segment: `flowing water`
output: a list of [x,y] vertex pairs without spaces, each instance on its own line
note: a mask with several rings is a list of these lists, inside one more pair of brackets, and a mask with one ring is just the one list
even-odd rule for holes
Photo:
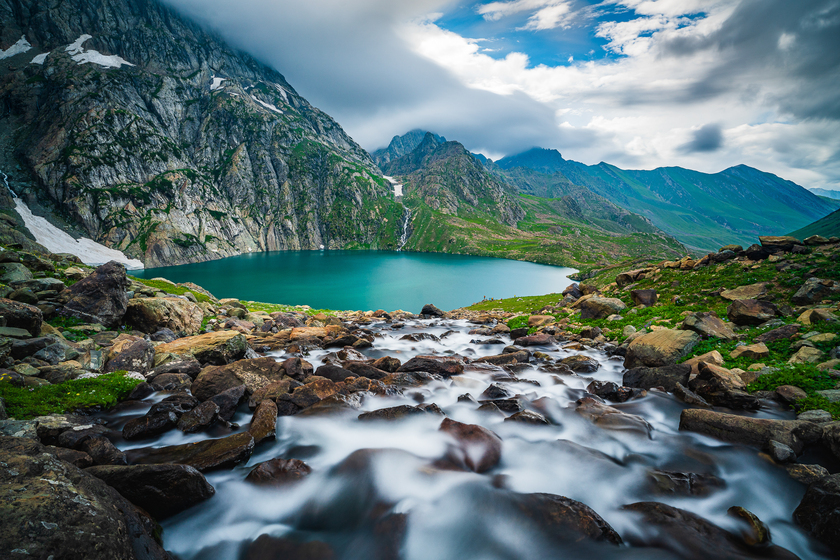
[[[650,529],[621,506],[640,501],[660,501],[692,512],[736,533],[742,528],[726,511],[730,506],[742,506],[759,516],[771,529],[773,542],[804,558],[823,558],[821,549],[791,522],[791,515],[806,490],[781,469],[760,458],[755,449],[723,443],[710,438],[678,430],[679,415],[685,405],[668,394],[655,391],[614,407],[644,417],[653,429],[648,433],[600,429],[574,411],[575,403],[593,379],[622,382],[623,364],[596,349],[566,350],[559,344],[541,349],[555,359],[581,353],[599,360],[601,368],[590,376],[556,375],[528,366],[513,378],[502,369],[468,366],[463,375],[405,391],[403,397],[365,397],[361,410],[326,416],[279,417],[276,441],[259,443],[249,461],[232,469],[206,474],[216,491],[215,497],[164,522],[164,546],[184,560],[250,559],[245,550],[261,535],[327,543],[334,551],[336,560],[380,559],[382,541],[401,533],[371,520],[401,519],[406,526],[398,557],[407,560],[527,560],[557,558],[679,558],[668,551],[637,546],[558,541],[508,506],[512,493],[547,493],[565,496],[589,505],[620,534],[625,543],[648,539]],[[483,474],[438,469],[433,464],[444,456],[452,440],[439,429],[441,418],[432,414],[395,421],[358,421],[358,412],[417,402],[436,403],[450,419],[485,426],[503,439],[500,465]],[[470,358],[501,353],[502,345],[478,344],[468,321],[416,321],[396,329],[383,322],[370,326],[376,336],[374,347],[363,351],[370,359],[390,355],[404,362],[417,354],[458,354]],[[493,380],[522,398],[528,409],[537,410],[552,420],[551,427],[503,421],[503,416],[480,412],[475,403],[458,401],[466,393],[477,400]],[[647,473],[652,469],[717,475],[726,485],[704,498],[656,494]],[[297,485],[272,488],[253,486],[243,480],[255,464],[277,457],[302,459],[314,472]],[[199,441],[208,435],[185,435],[175,430],[151,442],[118,442],[122,449]],[[117,430],[131,417],[144,413],[149,406],[108,418]],[[429,332],[441,338],[413,342],[399,339],[408,332]],[[758,416],[790,419],[791,413],[771,408]],[[328,351],[317,350],[305,357],[317,368]],[[233,420],[246,428],[251,415],[245,406]],[[227,434],[218,427],[213,437]]]
[[8,177],[3,171],[0,171],[0,172],[3,176],[3,180],[6,188],[13,198],[18,198],[16,194],[12,189],[9,184]]
[[398,247],[397,251],[401,251],[407,242],[410,232],[409,228],[410,224],[411,215],[411,211],[409,208],[405,208],[405,212],[406,210],[404,221],[402,226],[403,230],[400,238]]

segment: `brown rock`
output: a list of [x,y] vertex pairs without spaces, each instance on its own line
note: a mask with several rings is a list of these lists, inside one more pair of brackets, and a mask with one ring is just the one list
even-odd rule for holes
[[0,298],[0,316],[5,322],[0,322],[0,325],[11,328],[15,328],[22,329],[29,332],[32,336],[36,337],[40,335],[43,321],[43,314],[41,310],[35,306],[19,302],[4,298]]
[[374,361],[371,365],[376,368],[389,373],[394,373],[398,370],[401,365],[400,360],[389,356],[385,356]]
[[463,373],[464,367],[463,359],[445,356],[435,356],[421,355],[413,358],[399,367],[398,372],[425,372],[439,375],[446,377]]
[[794,246],[803,244],[802,242],[794,237],[790,236],[760,236],[759,241],[764,249],[770,253],[783,252],[790,252]]
[[614,314],[617,314],[626,309],[626,305],[619,299],[615,298],[607,298],[594,296],[582,302],[579,306],[581,310],[581,319],[602,319]]
[[128,301],[126,291],[130,285],[124,267],[114,260],[97,268],[93,273],[79,281],[68,289],[65,297],[69,297],[62,310],[63,314],[73,316],[89,323],[100,323],[110,328],[114,328],[120,325],[126,312]]
[[447,453],[447,459],[459,466],[478,473],[485,472],[497,465],[501,457],[502,440],[494,433],[479,425],[465,424],[447,418],[442,422],[440,430],[446,432],[454,438],[454,445],[451,445]]
[[251,423],[248,430],[253,437],[256,444],[265,439],[274,436],[278,411],[277,406],[274,401],[266,399],[261,402],[257,407],[253,415]]
[[732,302],[727,309],[727,315],[728,319],[737,325],[759,325],[779,315],[777,307],[773,303],[752,299],[746,300],[737,300]]
[[135,371],[145,375],[149,373],[152,369],[155,353],[155,348],[151,343],[143,339],[138,339],[122,346],[118,352],[111,352],[112,356],[106,363],[104,367],[104,372],[111,372],[120,370]]
[[756,337],[754,340],[758,343],[767,343],[782,339],[789,339],[799,331],[801,327],[796,324],[789,324],[778,328],[774,329]]
[[769,357],[769,349],[763,342],[750,345],[738,346],[730,353],[730,358],[735,359],[743,357],[749,359],[763,359]]
[[807,326],[812,326],[824,322],[829,322],[833,323],[838,321],[838,316],[826,309],[822,308],[808,309],[797,318],[797,322]]
[[734,340],[737,336],[730,326],[725,323],[713,312],[700,312],[687,315],[682,324],[683,329],[695,332],[705,338],[718,338],[726,340]]
[[645,307],[653,306],[658,300],[658,295],[655,289],[646,289],[642,290],[631,290],[631,297],[635,305],[641,305]]
[[577,405],[575,412],[582,415],[601,428],[613,430],[638,432],[645,435],[649,435],[652,429],[649,423],[640,416],[625,413],[613,407],[601,403],[590,397],[586,397],[577,401]]
[[790,420],[760,419],[700,409],[684,409],[681,415],[679,429],[704,434],[726,442],[750,445],[763,449],[773,440],[788,446],[799,455],[806,445],[818,441],[822,434],[822,428],[818,425],[808,421]]
[[296,482],[311,474],[312,470],[305,462],[297,459],[292,459],[288,460],[280,458],[276,458],[268,461],[257,464],[246,477],[245,480],[252,483],[260,485],[281,485]]
[[217,331],[210,333],[177,339],[173,342],[161,345],[156,347],[156,354],[167,353],[183,356],[190,356],[202,363],[218,365],[230,363],[243,357],[247,348],[247,342],[243,334],[233,331]]
[[538,327],[550,324],[555,321],[555,317],[548,315],[530,315],[527,323],[530,328],[534,327]]
[[775,391],[781,401],[788,404],[793,405],[798,401],[807,398],[807,393],[803,390],[801,388],[789,385],[784,385],[777,387]]
[[250,433],[245,432],[218,439],[209,439],[194,443],[162,447],[152,447],[133,449],[129,450],[126,454],[131,464],[159,464],[172,463],[189,465],[200,471],[232,466],[249,458],[254,446],[254,438]]
[[208,400],[200,404],[180,417],[176,427],[185,433],[194,433],[210,427],[219,418],[220,406],[211,400]]
[[282,365],[270,357],[265,358],[243,359],[224,365],[206,367],[196,379],[192,386],[192,393],[201,400],[206,400],[223,391],[239,385],[244,385],[248,394],[252,394],[271,383],[282,380],[286,372]]
[[535,346],[544,346],[556,344],[556,339],[552,336],[545,333],[537,333],[532,335],[521,337],[515,339],[515,345],[524,347]]
[[743,286],[741,286],[731,290],[725,290],[720,293],[721,297],[730,301],[760,299],[767,295],[768,289],[773,284],[768,282],[759,283]]
[[678,384],[688,385],[689,376],[691,372],[691,366],[684,364],[674,364],[670,365],[652,368],[644,367],[633,368],[624,373],[622,382],[624,386],[645,389],[651,389],[657,387],[661,387],[670,392],[674,392]]
[[204,314],[199,306],[187,300],[176,298],[133,298],[128,302],[125,317],[126,324],[142,332],[153,333],[166,327],[176,333],[182,333],[188,335],[196,334],[200,330]]
[[628,347],[625,359],[624,366],[629,369],[641,366],[655,367],[673,364],[690,352],[696,344],[700,341],[700,337],[694,332],[678,330],[663,329],[646,334],[632,341]]

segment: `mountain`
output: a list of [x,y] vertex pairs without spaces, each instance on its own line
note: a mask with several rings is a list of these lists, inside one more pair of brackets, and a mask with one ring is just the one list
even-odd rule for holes
[[833,190],[818,188],[811,188],[810,191],[814,194],[821,197],[837,200],[840,200],[840,190]]
[[[255,251],[318,248],[395,248],[399,237],[399,219],[404,211],[371,158],[330,117],[308,103],[278,72],[235,50],[156,0],[7,0],[0,4],[0,48],[5,49],[0,65],[3,110],[0,119],[0,169],[8,172],[16,190],[32,209],[74,231],[142,260],[148,266],[195,262]],[[14,206],[5,192],[0,205]]]
[[712,175],[677,167],[659,168],[651,171],[622,169],[605,163],[591,166],[563,159],[558,151],[535,148],[518,155],[499,160],[496,165],[509,175],[514,169],[526,168],[552,177],[542,179],[543,195],[552,195],[551,186],[558,187],[570,183],[586,187],[625,209],[648,218],[652,223],[688,246],[701,250],[713,250],[730,243],[751,244],[759,235],[781,235],[793,228],[802,227],[834,210],[835,206],[794,183],[741,164]]
[[837,210],[832,213],[804,227],[789,234],[790,235],[802,240],[814,235],[819,235],[827,238],[836,237],[840,237],[840,210]]
[[432,133],[426,133],[422,140],[412,151],[381,165],[382,171],[404,184],[402,201],[411,212],[407,218],[407,249],[503,257],[579,267],[610,263],[651,253],[670,258],[686,254],[684,247],[640,216],[630,213],[582,187],[574,186],[552,198],[522,194],[510,183],[486,169],[480,160],[457,142],[447,142]]
[[[415,129],[401,136],[394,136],[389,145],[385,148],[378,149],[371,154],[373,161],[380,167],[411,152],[421,144],[428,132],[419,129]],[[445,143],[446,139],[442,136],[432,133],[431,134],[438,143]]]

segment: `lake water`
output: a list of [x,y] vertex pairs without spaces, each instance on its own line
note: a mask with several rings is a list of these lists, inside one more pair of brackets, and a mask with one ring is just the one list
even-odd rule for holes
[[364,310],[381,308],[390,311],[398,309],[419,313],[423,305],[431,303],[445,310],[471,305],[485,298],[502,298],[560,292],[572,282],[567,277],[575,269],[502,259],[433,253],[366,251],[292,251],[249,254],[213,261],[176,266],[132,271],[133,275],[142,278],[164,277],[175,282],[194,282],[220,298],[233,297],[245,300],[308,306],[318,309],[337,309]]

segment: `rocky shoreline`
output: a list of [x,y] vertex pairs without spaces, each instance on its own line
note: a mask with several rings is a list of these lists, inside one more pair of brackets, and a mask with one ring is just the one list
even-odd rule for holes
[[[115,262],[90,270],[67,255],[40,255],[11,248],[0,252],[0,384],[29,391],[121,371],[134,380],[117,410],[130,410],[144,399],[154,399],[146,414],[133,416],[117,434],[95,416],[66,413],[0,421],[0,477],[4,482],[2,555],[46,558],[60,548],[63,558],[167,558],[157,523],[215,495],[205,475],[247,461],[258,447],[276,436],[278,418],[354,414],[362,421],[396,421],[412,417],[440,418],[440,429],[456,443],[434,465],[434,469],[489,473],[501,461],[502,439],[486,427],[452,420],[435,402],[396,405],[358,413],[365,398],[405,396],[415,389],[458,380],[466,372],[478,372],[493,379],[477,401],[469,395],[458,401],[533,429],[559,424],[551,409],[510,389],[530,368],[562,379],[582,379],[602,367],[590,352],[598,351],[624,363],[623,383],[593,380],[572,404],[573,412],[600,429],[650,435],[654,427],[643,417],[621,408],[653,393],[671,393],[684,405],[678,429],[753,448],[809,488],[791,519],[832,551],[840,549],[840,473],[840,424],[829,410],[805,410],[794,420],[752,417],[750,411],[783,406],[799,408],[811,389],[787,384],[765,391],[749,391],[755,381],[777,374],[772,367],[754,367],[777,351],[774,341],[790,341],[791,364],[811,362],[824,378],[840,381],[836,332],[840,281],[812,273],[786,295],[752,284],[719,291],[712,296],[726,302],[726,320],[700,307],[680,311],[678,323],[656,318],[650,324],[611,329],[650,308],[663,309],[659,290],[646,285],[669,270],[687,275],[712,267],[738,266],[740,271],[786,263],[796,255],[838,258],[838,239],[762,238],[760,246],[727,248],[698,260],[688,258],[621,272],[605,284],[595,281],[569,287],[558,302],[535,313],[466,309],[444,312],[429,304],[418,313],[374,311],[309,314],[305,310],[253,311],[236,299],[218,300],[198,286],[130,280]],[[658,546],[684,557],[699,557],[672,542],[693,543],[721,558],[796,557],[771,543],[765,526],[752,512],[731,508],[751,529],[739,536],[687,511],[660,502],[638,502],[625,506],[669,538],[655,543],[630,537],[630,546]],[[625,540],[602,517],[583,503],[558,495],[510,493],[497,497],[535,524],[578,541],[618,544]],[[431,326],[466,324],[474,343],[499,350],[482,356],[450,354],[369,357],[385,327],[407,343],[444,342],[446,333],[434,334]],[[254,466],[246,480],[269,486],[306,478],[312,469],[303,461],[278,457]],[[284,549],[290,557],[332,558],[333,551],[263,535],[251,545],[248,558],[268,558]],[[662,471],[653,478],[676,492],[702,493],[717,483],[705,474]],[[175,432],[217,435],[195,443],[118,449],[114,441],[140,441]],[[398,558],[404,517],[380,517],[375,525],[393,540],[383,544],[382,558]],[[253,413],[244,432],[233,418],[244,406]],[[715,349],[698,354],[709,342],[734,345],[728,356]],[[724,367],[729,360],[753,361],[748,368]],[[824,464],[799,462],[798,458],[825,457]],[[313,351],[323,355],[317,364],[306,359]],[[551,353],[558,347],[568,354],[561,358]],[[820,389],[833,399],[837,389]]]

